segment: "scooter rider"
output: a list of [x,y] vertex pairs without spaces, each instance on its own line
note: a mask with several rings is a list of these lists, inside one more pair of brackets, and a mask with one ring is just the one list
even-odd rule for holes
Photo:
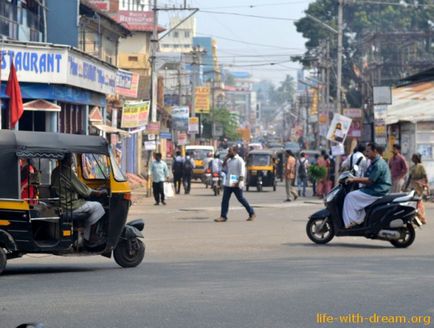
[[365,208],[380,198],[388,194],[391,189],[391,175],[387,162],[379,155],[379,146],[374,143],[368,143],[366,150],[366,154],[371,163],[366,172],[364,177],[355,177],[347,180],[348,183],[360,183],[365,186],[359,190],[352,191],[345,197],[343,211],[343,216],[345,227],[350,228],[355,225],[362,223],[365,217]]
[[211,171],[212,174],[217,173],[220,175],[222,170],[223,162],[219,157],[219,154],[215,152],[214,157],[209,163],[208,167]]

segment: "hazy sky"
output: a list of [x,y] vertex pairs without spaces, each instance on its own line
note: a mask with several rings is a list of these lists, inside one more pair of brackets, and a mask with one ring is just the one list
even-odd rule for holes
[[[267,78],[276,83],[284,79],[286,74],[295,74],[295,69],[300,68],[297,64],[290,62],[290,55],[303,53],[305,40],[296,31],[293,20],[300,19],[312,0],[223,0],[190,0],[191,6],[199,7],[201,11],[196,14],[198,36],[214,36],[217,40],[219,60],[225,64],[232,64],[231,70],[244,71],[249,71],[258,79]],[[206,11],[237,13],[245,15],[267,16],[292,20],[273,20],[239,16],[227,14],[207,13]],[[268,63],[277,63],[272,66]]]

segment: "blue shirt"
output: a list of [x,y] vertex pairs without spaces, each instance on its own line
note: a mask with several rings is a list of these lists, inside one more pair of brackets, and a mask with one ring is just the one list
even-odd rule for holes
[[151,169],[153,182],[164,182],[168,176],[168,169],[167,164],[163,161],[162,160],[158,161],[154,160],[156,161],[153,161]]
[[361,191],[369,195],[379,197],[386,195],[390,192],[392,183],[391,182],[391,175],[389,167],[385,160],[378,156],[371,162],[371,165],[367,169],[365,176],[369,179],[372,184],[366,186],[361,189]]

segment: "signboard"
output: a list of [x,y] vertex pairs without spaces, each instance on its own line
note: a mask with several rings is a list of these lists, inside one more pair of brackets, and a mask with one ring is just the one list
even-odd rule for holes
[[121,125],[122,128],[128,128],[141,127],[145,126],[148,122],[149,111],[150,103],[148,100],[143,102],[125,102],[122,112],[122,116]]
[[214,123],[213,128],[213,134],[212,132],[213,137],[220,137],[224,135],[224,128],[222,124],[218,123]]
[[174,130],[181,131],[188,131],[189,107],[173,107],[171,117],[172,115],[172,125]]
[[178,145],[186,145],[187,143],[187,134],[183,132],[178,132],[177,137],[177,141]]
[[199,121],[198,117],[190,117],[188,123],[188,133],[191,134],[195,134],[199,133]]
[[335,114],[334,116],[327,135],[327,139],[334,142],[339,143],[344,143],[345,140],[349,130],[352,120],[352,119],[345,116],[339,114]]
[[195,113],[209,113],[210,111],[210,88],[208,87],[196,87],[195,90]]
[[146,125],[146,129],[145,134],[149,134],[156,135],[160,133],[160,122],[150,122]]
[[316,89],[311,89],[310,94],[311,92],[311,100],[310,109],[310,113],[309,113],[311,117],[313,116],[317,116],[318,114],[318,105],[319,101],[318,90]]
[[109,11],[110,9],[110,1],[108,0],[89,0],[90,3],[97,8],[102,11]]
[[351,124],[348,134],[348,136],[357,138],[361,137],[362,123],[361,119],[354,119]]
[[362,109],[356,108],[347,108],[343,110],[343,112],[344,116],[352,118],[362,118]]
[[376,120],[379,119],[385,120],[387,116],[387,106],[385,105],[375,105],[374,108],[374,117]]
[[119,95],[131,98],[137,98],[138,93],[139,77],[140,77],[138,73],[131,72],[119,69],[117,73],[116,80],[116,93]]
[[40,47],[33,46],[28,48],[12,45],[3,45],[1,52],[1,80],[8,80],[11,60],[13,62],[17,72],[17,79],[21,82],[61,84],[76,86],[85,89],[111,95],[115,94],[116,73],[117,69],[101,62],[77,51],[70,50],[65,48],[52,46],[48,47]]
[[375,105],[386,104],[392,104],[392,96],[391,87],[387,86],[375,86],[377,87],[373,87],[373,97],[374,103]]
[[119,10],[111,17],[119,23],[123,25],[127,28],[132,31],[152,31],[153,27],[153,11],[125,11]]
[[160,139],[172,139],[172,134],[168,131],[161,131],[160,134]]
[[151,151],[156,150],[156,146],[157,146],[155,141],[146,141],[145,140],[144,145],[145,150],[149,150]]

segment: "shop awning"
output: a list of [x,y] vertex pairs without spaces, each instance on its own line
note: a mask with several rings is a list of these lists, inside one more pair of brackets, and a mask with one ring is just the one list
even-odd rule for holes
[[104,132],[109,133],[117,133],[123,136],[128,137],[131,135],[126,131],[115,127],[109,126],[105,124],[92,124],[92,126]]
[[434,111],[432,110],[434,107],[434,82],[424,82],[420,83],[416,83],[401,87],[392,90],[392,105],[389,105],[387,111],[386,124],[393,124],[402,121],[408,121],[412,122],[423,121],[434,121]]
[[38,99],[23,104],[24,110],[27,111],[36,111],[55,112],[60,112],[62,108],[58,105],[42,99]]

